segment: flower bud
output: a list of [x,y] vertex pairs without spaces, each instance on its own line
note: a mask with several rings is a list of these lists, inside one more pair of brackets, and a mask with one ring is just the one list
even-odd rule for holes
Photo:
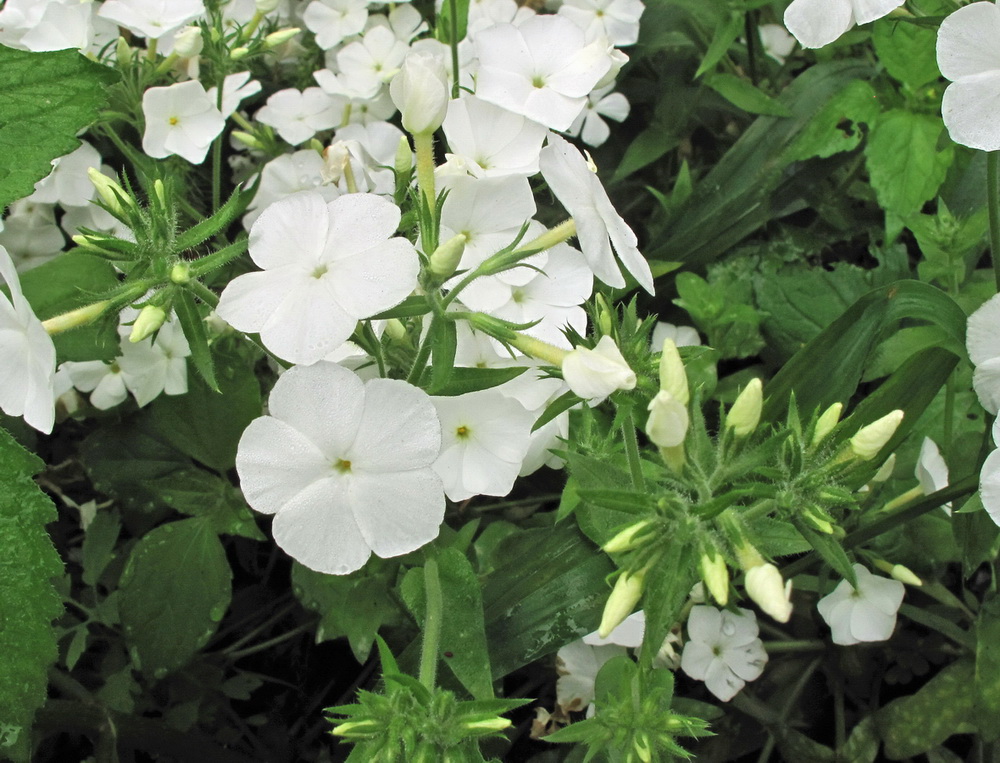
[[789,620],[792,609],[790,598],[792,581],[784,581],[779,570],[770,562],[750,568],[745,574],[745,586],[747,594],[766,613],[779,622],[783,623]]
[[874,459],[877,455],[893,436],[901,423],[904,415],[902,410],[896,409],[877,420],[859,430],[850,440],[850,450],[858,458],[864,461]]
[[454,274],[462,257],[468,237],[460,232],[442,244],[438,246],[429,259],[429,272],[437,282],[443,282]]
[[620,531],[610,540],[601,547],[606,553],[617,553],[630,550],[635,547],[635,538],[653,523],[649,520],[642,520],[631,525]]
[[87,171],[88,175],[98,194],[105,203],[111,212],[118,216],[123,216],[127,213],[122,205],[124,204],[135,210],[135,203],[122,187],[114,180],[105,175],[96,168],[90,167]]
[[496,732],[501,731],[510,727],[512,723],[509,719],[495,716],[489,718],[463,721],[460,725],[462,729],[466,731],[483,732]]
[[162,208],[166,209],[167,205],[165,187],[161,178],[154,179],[153,188],[154,193]]
[[256,11],[262,14],[266,14],[276,10],[281,0],[255,0],[255,7]]
[[630,615],[641,597],[644,585],[645,569],[634,574],[623,572],[618,578],[614,588],[605,606],[598,632],[599,638],[605,638]]
[[663,343],[659,366],[659,373],[660,389],[668,392],[682,404],[686,406],[690,399],[686,373],[685,368],[679,354],[677,346],[673,339],[667,337]]
[[133,51],[124,37],[120,36],[117,41],[115,51],[116,61],[123,66],[131,63],[133,55]]
[[684,442],[689,425],[689,416],[687,408],[669,392],[661,389],[648,405],[649,417],[646,424],[645,430],[649,438],[653,443],[662,448],[669,448],[677,446]]
[[634,389],[637,383],[636,375],[628,365],[611,336],[604,335],[593,349],[579,347],[568,353],[562,361],[562,371],[565,380],[573,392],[593,406],[598,404],[614,391]]
[[759,423],[762,409],[762,384],[759,378],[755,378],[741,391],[727,415],[725,424],[726,428],[731,429],[737,438],[742,438],[752,433]]
[[199,55],[203,48],[203,41],[201,33],[201,29],[197,26],[187,26],[175,33],[173,53],[182,58],[190,58]]
[[140,310],[138,317],[133,324],[129,339],[132,344],[141,341],[155,332],[162,326],[166,319],[167,315],[163,308],[155,305],[147,305]]
[[404,129],[414,135],[432,133],[440,127],[447,112],[450,95],[447,71],[442,59],[430,54],[418,52],[408,54],[401,69],[390,82],[390,97],[400,112]]
[[399,319],[394,318],[386,320],[384,332],[391,340],[399,342],[407,337],[407,331],[403,323]]
[[268,34],[263,41],[263,45],[265,49],[270,50],[281,46],[297,36],[302,30],[296,27],[290,27]]
[[714,548],[702,555],[699,564],[700,571],[702,580],[717,603],[724,607],[728,603],[729,585],[729,576],[728,567],[723,557]]
[[603,294],[598,292],[595,296],[595,300],[597,305],[597,322],[602,335],[609,335],[613,333],[612,311]]
[[413,169],[413,153],[409,141],[405,136],[401,136],[397,148],[394,161],[394,167],[395,173],[399,176],[405,176]]
[[240,46],[235,48],[230,51],[229,56],[231,60],[236,61],[240,60],[248,55],[250,51],[246,46]]
[[900,564],[896,564],[891,567],[890,573],[891,577],[905,584],[916,586],[922,586],[922,580],[909,569],[905,566]]
[[812,447],[816,447],[836,426],[840,419],[843,407],[842,403],[836,402],[826,409],[817,420],[811,444]]
[[190,264],[186,262],[178,262],[170,269],[169,277],[172,283],[182,285],[189,283],[191,279],[190,276]]
[[323,165],[320,172],[325,183],[338,184],[345,174],[345,170],[349,168],[351,157],[348,141],[338,140],[321,151],[323,158]]
[[243,144],[250,149],[260,150],[264,150],[264,144],[252,134],[242,131],[235,130],[231,132],[231,137]]

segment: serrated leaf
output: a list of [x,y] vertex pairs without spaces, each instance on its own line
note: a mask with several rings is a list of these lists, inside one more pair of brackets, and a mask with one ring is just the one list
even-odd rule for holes
[[716,73],[705,77],[704,82],[709,87],[731,103],[741,109],[752,114],[765,115],[780,117],[791,117],[792,113],[789,108],[779,101],[769,96],[747,80],[728,73]]
[[137,668],[157,679],[186,664],[214,633],[230,603],[232,574],[222,544],[205,519],[186,519],[160,526],[147,534],[134,546],[121,578],[119,608],[124,633]]
[[[936,28],[926,28],[911,24],[900,23],[884,18],[875,22],[872,27],[872,39],[879,61],[893,78],[913,89],[935,81],[941,76],[937,63],[935,52],[936,44]],[[926,7],[921,7],[922,14],[932,12]],[[938,10],[945,11],[943,4]]]
[[61,600],[50,580],[63,572],[62,563],[45,529],[45,524],[56,519],[54,506],[31,479],[44,466],[39,459],[26,451],[4,430],[0,428],[0,546],[4,551],[0,558],[0,658],[0,756],[27,763],[29,757],[31,724],[35,711],[46,701],[47,670],[58,657],[55,631],[50,624],[62,611]]
[[858,79],[847,82],[841,90],[822,107],[796,138],[788,150],[788,159],[803,160],[815,157],[825,158],[841,152],[853,150],[859,146],[864,136],[859,124],[869,125],[879,115],[879,107],[875,91],[866,81]]
[[0,91],[4,92],[0,104],[0,211],[16,200],[31,194],[35,183],[51,172],[51,160],[70,153],[81,144],[76,135],[94,120],[107,99],[107,88],[116,78],[115,72],[88,59],[76,50],[31,53],[0,46]]

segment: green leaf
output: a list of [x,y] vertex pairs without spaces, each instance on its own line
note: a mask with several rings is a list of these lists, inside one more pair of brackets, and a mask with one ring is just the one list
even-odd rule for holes
[[[467,30],[470,0],[444,0],[439,13],[435,27],[435,35],[437,39],[446,44],[456,43],[460,42],[465,38]],[[454,22],[455,28],[455,39],[452,41],[452,28]]]
[[498,557],[504,561],[483,583],[484,618],[494,678],[500,678],[534,660],[556,651],[570,641],[596,629],[610,589],[604,579],[614,570],[606,555],[598,553],[571,522],[551,528],[532,529],[512,536],[502,544]]
[[[442,551],[436,557],[443,599],[444,611],[440,641],[440,656],[455,676],[476,700],[489,699],[494,697],[490,667],[490,654],[487,648],[480,583],[471,564],[465,555],[458,550],[449,548]],[[423,568],[415,568],[408,571],[400,588],[404,599],[422,628],[425,623],[426,599]]]
[[[893,78],[913,89],[935,81],[941,76],[937,63],[935,52],[936,44],[936,29],[895,22],[891,19],[882,18],[874,23],[872,29],[872,39],[879,61]],[[928,13],[927,8],[921,7],[922,13]]]
[[[26,298],[39,318],[44,320],[97,301],[119,284],[114,268],[110,263],[93,256],[75,252],[63,254],[21,275],[21,284]],[[117,316],[109,316],[109,320],[100,321],[52,337],[59,361],[113,360],[119,353],[119,337],[117,331]]]
[[728,73],[715,73],[704,78],[705,84],[724,98],[739,108],[752,114],[768,115],[779,117],[791,117],[792,113],[787,106],[769,96],[747,80]]
[[448,382],[441,387],[433,390],[433,394],[439,396],[455,396],[492,388],[498,386],[518,377],[527,369],[522,367],[500,368],[463,368],[453,368]]
[[974,685],[975,669],[973,661],[963,659],[946,667],[913,695],[896,699],[881,709],[875,718],[885,746],[885,755],[892,760],[901,760],[919,755],[936,747],[953,734],[976,732],[976,726],[969,721],[975,717],[976,694],[969,689]]
[[315,635],[318,642],[346,636],[356,659],[362,663],[367,660],[380,628],[386,625],[401,625],[404,621],[403,613],[394,592],[397,564],[372,558],[361,570],[346,576],[329,575],[311,570],[297,563],[292,565],[292,584],[295,595],[304,606],[321,616]]
[[56,520],[56,512],[52,504],[32,480],[32,476],[44,468],[41,460],[26,451],[4,430],[0,428],[0,546],[4,550],[0,560],[0,659],[0,756],[27,763],[30,755],[30,730],[34,713],[46,701],[47,672],[58,656],[55,632],[50,623],[62,613],[62,603],[50,579],[63,574],[62,563],[45,529],[46,523]]
[[732,44],[742,32],[744,27],[744,14],[732,11],[726,21],[716,27],[712,40],[700,65],[695,74],[696,79],[714,67],[727,53]]
[[994,721],[1000,714],[1000,599],[993,597],[985,602],[979,613],[976,626],[975,692],[980,729],[987,737],[987,741],[995,740],[1000,731]]
[[838,574],[853,586],[857,586],[856,574],[850,559],[838,541],[830,536],[812,529],[807,523],[796,516],[791,519],[792,523],[799,532],[820,555]]
[[455,356],[457,345],[456,323],[450,320],[436,319],[432,321],[426,341],[432,346],[431,375],[429,394],[438,394],[438,390],[446,387],[455,368]]
[[119,609],[126,639],[136,667],[157,680],[186,664],[214,633],[230,603],[232,574],[222,545],[207,521],[200,519],[187,519],[160,526],[144,536],[133,548],[120,581]]
[[220,392],[214,392],[200,376],[190,376],[188,393],[182,395],[160,396],[149,407],[153,434],[157,434],[183,453],[212,468],[222,472],[234,466],[238,443],[243,431],[253,419],[261,415],[262,407],[259,384],[242,362],[234,356],[220,356],[218,360],[217,377]]
[[99,509],[86,529],[82,546],[83,582],[88,585],[95,586],[103,572],[116,556],[114,549],[118,539],[121,528],[121,523],[116,513]]
[[841,152],[853,150],[859,146],[864,135],[858,124],[871,124],[877,117],[880,111],[875,90],[864,80],[856,79],[846,83],[843,88],[824,105],[796,138],[788,150],[787,158],[794,160],[804,160],[816,157],[825,158]]
[[115,72],[86,58],[77,50],[31,53],[0,46],[0,91],[4,92],[0,104],[0,211],[16,200],[31,194],[35,183],[49,174],[52,160],[71,152],[81,144],[76,135],[96,118],[107,99],[107,88],[116,78]]
[[393,318],[399,318],[418,317],[429,313],[431,309],[427,298],[423,296],[410,296],[398,305],[384,312],[371,316],[370,320],[387,320]]
[[185,289],[177,289],[174,294],[173,307],[191,351],[191,359],[197,370],[210,389],[215,392],[221,392],[215,378],[214,365],[208,342],[208,337],[203,318],[191,293]]
[[884,209],[904,219],[918,212],[924,203],[934,197],[944,180],[954,156],[954,144],[947,140],[939,151],[938,145],[944,129],[940,116],[915,113],[898,109],[884,113],[873,125],[865,152],[871,185]]

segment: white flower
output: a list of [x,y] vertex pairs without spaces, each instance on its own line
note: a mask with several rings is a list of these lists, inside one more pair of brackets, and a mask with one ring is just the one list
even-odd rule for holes
[[119,362],[108,363],[96,361],[67,361],[60,366],[60,372],[67,374],[73,386],[82,392],[91,393],[90,402],[97,410],[107,410],[123,402],[129,395]]
[[60,204],[64,206],[86,206],[94,198],[95,190],[87,172],[89,168],[99,169],[101,165],[101,157],[97,150],[86,141],[81,141],[81,145],[69,154],[52,160],[52,172],[45,178],[36,183],[34,192],[31,197],[34,201],[49,204]]
[[472,96],[467,96],[450,102],[443,127],[450,153],[446,155],[450,162],[462,161],[470,173],[477,177],[485,177],[510,174],[529,176],[537,173],[539,153],[547,131],[543,126],[520,115]]
[[722,701],[728,702],[750,681],[757,680],[769,658],[758,635],[759,631],[754,612],[740,608],[739,614],[705,605],[699,605],[692,608],[687,625],[689,639],[684,647],[681,659],[681,668],[689,677],[705,682],[709,691]]
[[636,375],[628,365],[611,336],[604,335],[593,349],[579,347],[569,353],[562,362],[562,371],[565,380],[573,392],[593,406],[598,404],[613,392],[620,389],[627,390],[634,389],[637,382]]
[[55,405],[54,378],[56,367],[56,352],[52,341],[24,296],[12,260],[4,247],[0,245],[0,275],[10,291],[10,300],[0,292],[0,368],[0,407],[7,415],[22,417],[32,427],[46,433],[51,432],[54,422]]
[[302,191],[316,191],[327,201],[331,201],[342,194],[337,186],[323,183],[322,173],[324,165],[323,159],[315,150],[307,149],[287,154],[283,154],[268,162],[263,169],[259,188],[242,222],[244,227],[248,230],[264,209],[277,201]]
[[143,95],[143,112],[146,125],[142,142],[143,152],[154,158],[164,158],[170,155],[178,155],[196,165],[203,161],[212,142],[222,131],[225,125],[225,120],[212,99],[199,82],[193,80],[162,87],[149,88]]
[[789,31],[805,48],[820,48],[833,42],[856,24],[866,24],[886,15],[903,4],[906,0],[794,0],[785,11],[784,22]]
[[966,344],[970,359],[974,365],[973,385],[981,404],[986,411],[995,415],[1000,407],[1000,333],[997,329],[1000,324],[1000,295],[994,295],[977,309],[969,318],[967,323]]
[[567,131],[570,136],[580,136],[586,144],[595,147],[602,145],[610,136],[610,129],[602,116],[620,123],[626,119],[630,111],[630,106],[624,95],[610,92],[614,85],[610,85],[596,90],[589,95],[584,109]]
[[17,271],[23,272],[55,257],[62,249],[66,240],[56,223],[53,205],[37,203],[27,198],[16,202],[10,206],[9,214],[3,221],[3,227],[0,231],[0,246],[7,248],[9,254],[15,262]]
[[959,9],[946,18],[940,26],[937,41],[937,62],[943,76],[953,82],[945,91],[942,103],[942,117],[951,137],[957,143],[986,151],[1000,151],[1000,58],[997,54],[997,40],[1000,36],[1000,6],[990,2],[976,2]]
[[400,209],[386,199],[370,194],[348,194],[328,203],[318,193],[304,192],[279,201],[268,207],[251,228],[249,250],[252,260],[264,270],[235,277],[224,290],[216,312],[240,331],[259,332],[266,347],[293,363],[311,364],[321,359],[348,340],[358,321],[399,304],[416,287],[419,262],[414,246],[404,238],[393,236],[400,221]]
[[362,38],[348,44],[336,53],[337,75],[328,69],[315,71],[313,77],[324,91],[332,95],[340,95],[353,99],[374,99],[400,68],[408,52],[408,46],[397,39],[392,30],[383,26],[375,26],[365,32]]
[[783,64],[786,57],[790,55],[797,41],[788,33],[784,27],[778,24],[763,24],[758,27],[759,36],[766,55]]
[[611,644],[631,648],[637,648],[642,645],[645,629],[645,615],[644,610],[639,610],[628,616],[604,638],[600,637],[599,633],[595,631],[583,637],[583,643],[593,646],[601,646]]
[[[221,114],[227,118],[238,109],[243,100],[260,92],[262,87],[260,81],[251,79],[250,71],[244,71],[227,75],[224,81],[221,108]],[[210,100],[214,105],[217,101],[217,88],[213,87],[206,90]]]
[[303,22],[310,31],[314,32],[317,45],[323,49],[328,50],[337,46],[346,38],[359,34],[364,30],[368,15],[367,0],[313,0],[306,7],[302,15]]
[[611,67],[606,41],[586,42],[585,33],[573,22],[561,16],[533,16],[517,26],[510,24],[498,24],[477,33],[474,44],[480,64],[477,80],[476,94],[479,98],[523,115],[555,130],[566,130],[584,107],[587,96]]
[[857,590],[845,579],[833,591],[817,603],[819,613],[831,628],[834,644],[845,645],[888,640],[896,625],[897,613],[904,595],[904,586],[901,582],[874,575],[860,564],[853,564],[858,584]]
[[[949,469],[936,444],[930,437],[924,437],[915,470],[915,476],[918,480],[922,491],[926,494],[932,493],[947,487],[949,483]],[[942,506],[950,515],[951,509],[951,503]]]
[[588,41],[606,37],[609,43],[616,47],[628,46],[637,42],[639,31],[639,20],[645,7],[641,0],[565,0],[558,10],[558,14],[563,15],[570,19],[586,32]]
[[240,440],[236,462],[242,489],[250,505],[258,511],[276,515],[271,529],[276,542],[291,556],[311,569],[330,574],[347,574],[362,567],[372,552],[383,558],[409,553],[436,538],[444,516],[445,502],[441,481],[431,467],[438,454],[441,440],[439,423],[429,396],[421,390],[400,380],[376,379],[363,383],[355,374],[335,364],[321,362],[312,366],[291,368],[278,379],[269,399],[270,415],[253,420]]
[[301,91],[291,88],[278,91],[268,98],[266,104],[255,113],[254,118],[258,121],[274,128],[282,139],[292,145],[298,145],[312,138],[318,131],[331,129],[341,122],[343,108],[343,99],[335,99],[327,94],[320,87],[311,87]]
[[390,95],[396,107],[400,112],[403,128],[414,135],[432,133],[440,127],[447,113],[450,94],[447,71],[443,61],[436,56],[418,52],[412,52],[407,55],[399,72],[394,76],[389,85]]
[[548,144],[540,153],[540,166],[543,177],[553,192],[575,221],[580,248],[597,277],[606,284],[617,288],[624,287],[626,282],[619,270],[612,251],[617,254],[625,268],[650,295],[654,292],[652,273],[647,262],[638,250],[636,236],[614,208],[596,174],[590,170],[585,159],[575,147],[556,135],[550,135]]
[[[178,321],[169,320],[160,327],[155,338],[149,337],[137,343],[124,340],[121,346],[122,355],[118,360],[125,383],[139,406],[143,407],[161,394],[174,395],[185,394],[188,390],[186,358],[190,355],[190,348]],[[130,331],[131,327],[122,327],[121,332]]]
[[684,442],[689,425],[689,414],[686,406],[668,391],[661,389],[648,405],[649,416],[646,423],[645,430],[651,441],[659,447],[675,447]]
[[[1000,526],[1000,450],[995,449],[987,456],[981,469],[979,490],[983,506],[996,525]],[[993,435],[996,437],[996,427]]]
[[659,321],[654,328],[651,339],[651,348],[657,352],[663,345],[663,341],[669,337],[677,347],[692,346],[701,346],[701,340],[697,330],[688,326],[678,326],[670,323]]
[[579,639],[563,647],[557,653],[557,671],[559,675],[556,686],[557,702],[564,713],[586,710],[588,717],[594,715],[595,680],[601,668],[609,659],[627,654],[623,647],[611,644],[598,646],[590,645]]
[[519,402],[491,389],[456,396],[432,398],[441,424],[442,438],[441,452],[433,467],[444,483],[446,495],[452,500],[461,501],[476,495],[505,496],[511,491],[529,447],[531,430],[535,417]]
[[112,21],[138,35],[151,39],[160,39],[204,14],[205,10],[202,0],[106,0],[97,15]]

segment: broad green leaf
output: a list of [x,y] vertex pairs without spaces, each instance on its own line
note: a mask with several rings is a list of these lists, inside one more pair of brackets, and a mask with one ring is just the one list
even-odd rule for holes
[[107,87],[117,78],[113,69],[92,62],[76,50],[31,53],[0,46],[0,91],[4,92],[0,104],[0,211],[16,200],[31,194],[35,183],[49,174],[52,160],[71,152],[81,144],[75,135],[94,121],[107,99]]
[[470,0],[443,0],[435,27],[435,37],[446,44],[461,42],[465,37],[467,30]]
[[792,113],[789,108],[779,101],[769,96],[747,80],[728,73],[716,73],[705,77],[704,82],[709,87],[731,103],[741,109],[752,114],[769,115],[779,117],[791,117]]
[[[44,320],[102,299],[105,293],[117,286],[118,282],[113,266],[106,261],[90,255],[75,252],[61,255],[21,275],[22,289],[37,316]],[[109,315],[107,319],[60,334],[53,337],[59,361],[113,360],[119,353],[119,341],[117,316]]]
[[156,680],[185,665],[212,636],[230,604],[232,574],[222,545],[207,521],[200,519],[186,519],[160,526],[148,533],[133,548],[121,577],[119,608],[123,629],[136,667]]
[[527,369],[514,367],[510,368],[494,368],[490,369],[478,368],[453,368],[448,381],[443,387],[433,390],[433,394],[439,396],[455,396],[492,388],[505,383],[521,375]]
[[46,701],[47,672],[58,656],[55,632],[50,623],[62,613],[62,603],[50,579],[63,574],[62,563],[45,529],[46,524],[56,519],[56,510],[31,477],[44,468],[41,460],[26,451],[4,430],[0,428],[0,547],[4,548],[0,560],[0,683],[0,757],[27,763],[30,751],[30,731],[34,713]]
[[838,759],[850,763],[874,763],[878,754],[880,743],[876,730],[874,716],[867,716],[855,726],[846,742],[838,752]]
[[[883,18],[874,23],[872,29],[872,38],[879,61],[893,78],[913,89],[935,81],[941,76],[937,64],[935,52],[936,42],[936,29],[922,27],[911,24],[899,23],[891,19]],[[928,8],[921,6],[921,13],[931,12]]]
[[[484,624],[482,596],[479,581],[468,558],[458,550],[449,548],[442,551],[436,557],[444,608],[440,645],[440,657],[475,700],[493,698],[492,678]],[[422,628],[425,626],[426,603],[423,568],[413,568],[405,576],[401,589],[404,600]]]
[[483,600],[485,624],[494,678],[499,678],[541,657],[554,652],[567,643],[597,628],[605,601],[610,591],[605,579],[614,569],[605,554],[598,553],[572,523],[564,523],[552,528],[533,529],[512,536],[503,543],[498,557],[504,562],[483,581]]
[[221,394],[213,391],[200,376],[189,375],[187,393],[183,395],[161,396],[150,405],[152,431],[179,450],[205,465],[222,472],[234,466],[238,442],[244,430],[253,419],[261,415],[262,407],[259,384],[249,369],[234,356],[218,356],[217,361],[216,376]]
[[877,96],[873,88],[865,80],[858,79],[850,81],[820,109],[789,147],[787,158],[794,160],[803,160],[816,157],[825,158],[841,152],[855,150],[860,144],[865,132],[857,125],[872,123],[879,113]]
[[970,688],[974,685],[975,671],[974,661],[963,659],[946,667],[914,694],[894,700],[880,710],[876,717],[886,756],[891,760],[900,760],[920,755],[939,745],[955,733],[974,733],[977,727],[972,721],[975,717],[976,694]]
[[865,152],[871,185],[884,209],[904,219],[918,212],[924,203],[934,197],[944,180],[954,155],[954,144],[948,140],[939,151],[938,146],[944,127],[940,116],[915,113],[898,109],[883,113],[873,126]]
[[367,660],[380,628],[386,625],[401,625],[405,619],[394,592],[397,567],[395,563],[372,559],[361,570],[346,576],[328,575],[311,570],[297,563],[292,565],[292,584],[295,595],[304,606],[321,616],[315,635],[318,642],[341,637],[347,638],[356,659],[362,663]]
[[768,384],[765,393],[764,420],[776,420],[786,415],[790,394],[794,391],[799,410],[810,414],[817,409],[824,409],[835,402],[847,402],[854,393],[864,368],[881,338],[901,320],[907,318],[929,323],[941,329],[948,349],[957,358],[964,354],[965,312],[949,297],[940,290],[917,281],[900,281],[876,289],[863,296],[789,360]]

